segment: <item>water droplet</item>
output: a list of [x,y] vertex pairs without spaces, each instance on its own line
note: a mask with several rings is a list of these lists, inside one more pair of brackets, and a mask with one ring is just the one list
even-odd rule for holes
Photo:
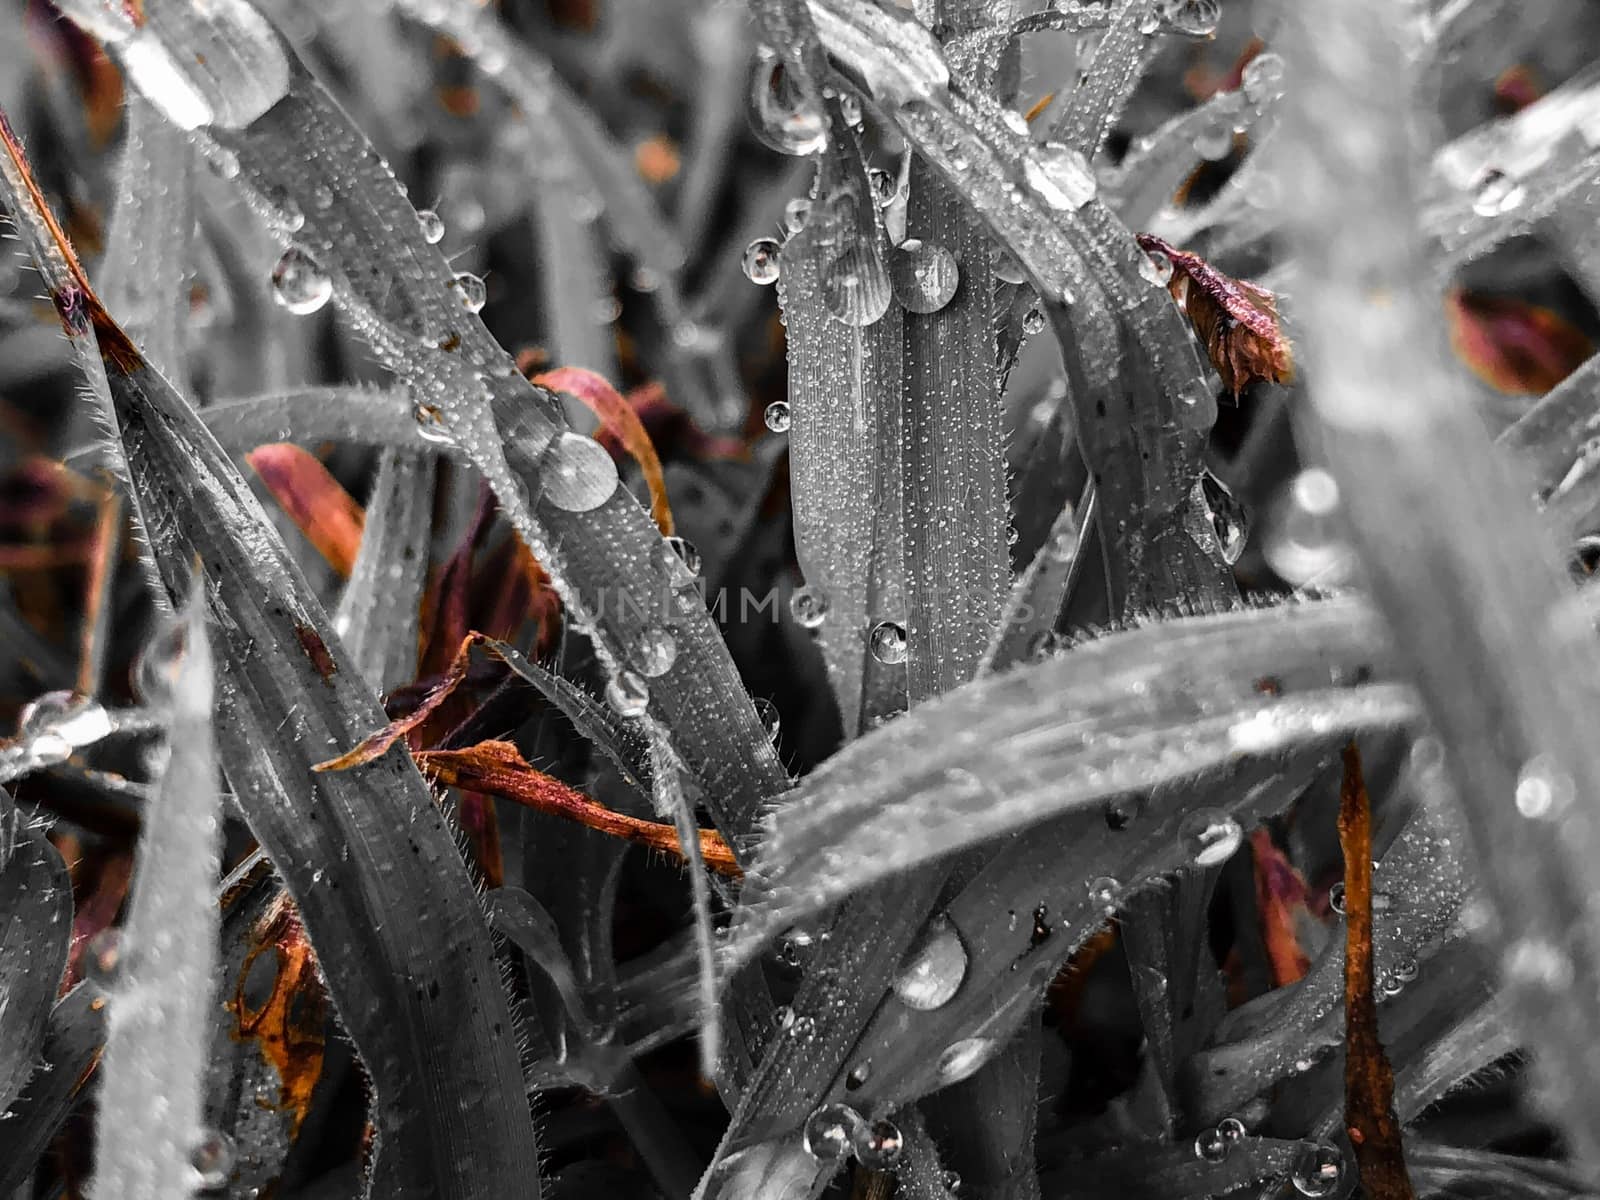
[[1157,32],[1160,27],[1160,15],[1152,9],[1141,21],[1139,27],[1140,33],[1148,36]]
[[1230,1116],[1222,1120],[1217,1127],[1217,1131],[1228,1145],[1232,1146],[1241,1141],[1246,1135],[1246,1128],[1243,1122],[1237,1118]]
[[828,612],[829,604],[826,594],[819,589],[807,585],[796,589],[791,595],[789,605],[792,616],[802,627],[813,630],[821,626]]
[[1346,890],[1343,882],[1336,882],[1329,888],[1328,899],[1330,909],[1337,914],[1344,915],[1346,911],[1345,896]]
[[764,286],[776,283],[780,276],[780,247],[778,242],[771,238],[759,238],[749,243],[742,257],[742,267],[745,275],[751,282]]
[[608,703],[616,713],[626,718],[636,718],[642,716],[647,710],[649,702],[649,691],[644,679],[632,671],[622,670],[612,676],[606,687],[605,695]]
[[1203,542],[1209,538],[1214,539],[1219,554],[1224,562],[1231,565],[1241,557],[1248,539],[1248,521],[1244,510],[1231,491],[1208,469],[1204,469],[1191,490],[1190,500],[1191,512],[1195,523],[1190,526],[1191,535]]
[[1339,1185],[1343,1172],[1343,1157],[1339,1150],[1333,1146],[1308,1144],[1303,1146],[1297,1154],[1291,1173],[1291,1182],[1296,1191],[1306,1197],[1325,1197],[1331,1195]]
[[1170,283],[1173,273],[1173,265],[1169,255],[1159,250],[1152,250],[1143,254],[1139,263],[1139,271],[1141,276],[1153,285],[1165,288]]
[[905,662],[907,655],[907,636],[904,627],[893,621],[881,621],[872,627],[869,636],[869,647],[874,659],[887,665],[895,665]]
[[774,433],[788,433],[792,422],[791,408],[788,402],[783,400],[777,400],[766,406],[763,416],[764,422],[767,428]]
[[114,722],[104,707],[93,699],[80,697],[69,691],[56,691],[41,695],[22,709],[19,719],[19,735],[29,738],[48,732],[62,739],[73,749],[85,747],[106,737],[115,730]]
[[691,541],[678,536],[671,536],[663,539],[667,552],[665,556],[667,570],[675,587],[689,586],[700,574],[702,567],[702,559],[697,549]]
[[1087,888],[1091,904],[1107,915],[1113,914],[1119,906],[1123,891],[1122,883],[1111,876],[1101,876],[1088,881]]
[[857,239],[823,269],[822,285],[825,301],[831,316],[847,325],[864,327],[876,323],[887,311],[893,295],[887,270],[873,243],[864,239]]
[[1113,798],[1106,803],[1104,810],[1105,821],[1108,828],[1114,831],[1123,831],[1141,815],[1144,807],[1143,798],[1139,796],[1122,796]]
[[1016,258],[1005,247],[997,245],[994,248],[992,270],[995,278],[1005,283],[1018,284],[1026,282],[1027,274]]
[[1570,984],[1573,972],[1571,962],[1559,947],[1542,938],[1532,937],[1517,940],[1506,952],[1502,963],[1504,975],[1509,982],[1527,987],[1558,990]]
[[1195,153],[1207,161],[1221,161],[1230,155],[1234,146],[1234,133],[1230,123],[1223,121],[1202,130],[1195,135],[1192,144]]
[[1241,78],[1242,92],[1251,103],[1259,107],[1277,101],[1284,93],[1285,62],[1280,55],[1269,51],[1259,53],[1246,65]]
[[785,932],[779,940],[778,959],[787,966],[799,968],[808,959],[815,944],[815,938],[810,932],[802,928],[794,927]]
[[776,744],[781,728],[781,718],[775,703],[765,698],[759,697],[753,702],[769,741]]
[[1194,1153],[1197,1158],[1210,1163],[1219,1163],[1226,1159],[1231,1147],[1229,1142],[1218,1128],[1213,1127],[1203,1130],[1197,1135],[1193,1144]]
[[783,222],[785,229],[791,234],[799,232],[805,225],[813,206],[812,200],[808,197],[794,197],[787,202],[784,209]]
[[1209,37],[1215,33],[1220,17],[1220,5],[1218,0],[1166,0],[1162,14],[1168,24],[1174,31],[1193,37]]
[[453,277],[448,286],[452,289],[463,307],[470,313],[479,313],[485,305],[487,296],[485,284],[481,278],[471,273],[463,272]]
[[1192,864],[1199,867],[1212,867],[1227,861],[1240,847],[1244,836],[1241,826],[1232,816],[1220,809],[1208,808],[1188,814],[1179,825],[1179,838],[1184,851]]
[[903,1137],[898,1127],[888,1120],[880,1120],[856,1128],[853,1145],[856,1157],[863,1166],[873,1170],[889,1170],[899,1160],[903,1147]]
[[641,634],[634,653],[634,662],[640,673],[649,678],[659,677],[671,669],[676,659],[677,649],[675,638],[669,630],[661,627],[649,627]]
[[1048,909],[1046,905],[1040,904],[1032,912],[1032,927],[1030,933],[1030,948],[1037,947],[1048,939],[1053,931],[1048,921]]
[[990,1038],[972,1037],[955,1042],[946,1048],[940,1056],[936,1069],[941,1086],[947,1086],[969,1077],[978,1070],[991,1054],[995,1044]]
[[1043,331],[1046,323],[1044,312],[1036,306],[1028,309],[1023,316],[1021,323],[1023,332],[1029,336],[1034,336]]
[[943,1007],[959,990],[967,971],[968,955],[957,931],[944,918],[938,918],[922,941],[907,958],[892,985],[895,994],[910,1008],[920,1011],[931,1011]]
[[294,315],[309,315],[321,309],[331,297],[333,289],[331,280],[309,254],[292,246],[280,258],[272,270],[271,280],[275,301]]
[[871,1071],[871,1065],[870,1060],[865,1060],[851,1068],[846,1077],[845,1084],[847,1090],[858,1090],[866,1084],[870,1077]]
[[420,401],[414,406],[412,415],[417,427],[418,434],[423,440],[440,445],[454,445],[454,439],[446,427],[443,413],[437,406]]
[[796,85],[781,58],[769,53],[757,65],[752,78],[750,94],[750,125],[759,140],[771,149],[787,155],[802,156],[816,153],[826,146],[828,138],[828,123],[824,112],[809,101]]
[[204,1131],[191,1149],[190,1163],[195,1175],[196,1186],[202,1190],[216,1190],[225,1187],[232,1175],[236,1159],[236,1151],[234,1141],[222,1131],[209,1129]]
[[916,313],[934,313],[945,307],[954,296],[960,281],[960,270],[954,255],[942,245],[907,238],[892,254],[890,266],[891,280],[895,294],[905,308]]
[[1052,208],[1061,211],[1075,211],[1089,202],[1097,194],[1097,181],[1084,155],[1072,147],[1057,143],[1046,143],[1024,158],[1024,176],[1031,189]]
[[868,170],[867,174],[869,187],[876,203],[881,208],[893,203],[897,195],[897,181],[895,176],[888,171],[874,166]]
[[1575,796],[1575,788],[1571,778],[1549,757],[1541,755],[1529,760],[1522,766],[1515,788],[1515,803],[1520,814],[1531,819],[1543,819],[1558,815],[1566,809]]
[[85,945],[83,960],[84,977],[92,984],[103,991],[109,990],[115,986],[122,963],[123,954],[120,931],[115,928],[104,928],[95,933]]
[[953,1170],[947,1170],[942,1173],[941,1182],[948,1193],[955,1194],[961,1192],[963,1184],[962,1178],[959,1173]]
[[617,489],[619,480],[615,463],[606,449],[593,439],[570,432],[560,434],[546,450],[543,497],[553,505],[565,511],[579,512],[592,510],[605,503]]
[[840,1161],[852,1150],[858,1130],[865,1124],[859,1113],[847,1105],[835,1103],[822,1106],[813,1111],[806,1120],[803,1132],[803,1144],[806,1151],[818,1161],[832,1163]]
[[1489,168],[1480,177],[1475,189],[1472,206],[1477,215],[1485,217],[1498,216],[1514,210],[1522,204],[1526,197],[1526,189],[1513,177],[1495,168]]

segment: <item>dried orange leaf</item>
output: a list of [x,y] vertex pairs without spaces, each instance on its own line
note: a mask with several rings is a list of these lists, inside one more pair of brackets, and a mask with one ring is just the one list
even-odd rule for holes
[[[413,756],[419,768],[435,782],[513,801],[543,812],[566,817],[601,832],[684,857],[674,826],[639,819],[612,811],[567,784],[528,765],[515,745],[501,741],[485,741],[464,749],[415,752]],[[727,876],[740,874],[729,845],[715,831],[701,830],[701,855],[707,866]]]
[[532,382],[548,389],[573,395],[584,402],[616,436],[641,468],[651,495],[651,514],[664,537],[674,533],[673,519],[666,492],[661,465],[654,446],[635,409],[600,375],[582,368],[563,367],[537,375]]
[[420,725],[449,698],[465,678],[469,667],[471,647],[484,639],[482,634],[472,633],[464,638],[441,680],[412,712],[391,722],[366,738],[348,752],[333,759],[316,764],[313,769],[317,771],[341,771],[366,764],[380,757],[408,733]]
[[1415,1194],[1405,1165],[1400,1126],[1393,1104],[1394,1082],[1392,1070],[1380,1040],[1374,986],[1372,927],[1372,837],[1370,804],[1357,747],[1353,741],[1343,751],[1344,770],[1338,826],[1345,867],[1346,950],[1345,979],[1346,1045],[1345,1082],[1345,1121],[1359,1169],[1362,1190],[1373,1200],[1413,1200]]
[[315,456],[296,445],[281,443],[260,446],[245,456],[274,497],[314,547],[341,577],[348,577],[354,565],[364,526],[364,511]]
[[1542,395],[1557,385],[1590,356],[1595,348],[1586,335],[1554,311],[1514,298],[1479,294],[1457,289],[1446,296],[1446,314],[1453,350],[1477,377],[1501,392],[1513,395]]
[[1181,302],[1215,369],[1236,399],[1247,384],[1259,380],[1288,384],[1294,377],[1292,350],[1279,322],[1275,294],[1219,272],[1196,255],[1179,250],[1155,235],[1139,234],[1136,240],[1147,253],[1165,255],[1174,268],[1168,290]]

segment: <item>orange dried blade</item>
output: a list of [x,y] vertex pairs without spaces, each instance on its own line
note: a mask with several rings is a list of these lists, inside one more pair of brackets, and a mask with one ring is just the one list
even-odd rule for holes
[[[639,819],[608,809],[569,785],[534,768],[525,761],[515,744],[492,740],[459,750],[418,751],[412,754],[420,769],[437,783],[514,801],[536,810],[572,819],[591,829],[685,858],[674,826]],[[708,867],[725,875],[737,875],[741,872],[727,843],[715,831],[703,830],[699,833],[702,858]]]
[[1295,982],[1304,976],[1309,966],[1309,957],[1299,944],[1295,920],[1296,911],[1305,911],[1309,890],[1303,878],[1273,841],[1267,829],[1257,829],[1250,834],[1255,873],[1257,902],[1262,924],[1262,933],[1274,986],[1279,987]]
[[1025,122],[1031,123],[1046,110],[1053,101],[1056,94],[1053,90],[1052,92],[1047,93],[1032,105],[1024,115]]
[[353,569],[364,528],[364,511],[318,459],[303,448],[284,442],[257,447],[245,457],[279,504],[312,545],[341,577],[347,578]]
[[650,492],[652,515],[663,536],[671,536],[674,531],[673,518],[667,496],[662,468],[654,446],[637,413],[609,382],[595,372],[575,367],[563,367],[534,376],[532,382],[553,391],[565,392],[583,401],[618,438],[640,467]]
[[448,699],[465,678],[470,664],[470,648],[482,640],[482,634],[472,633],[465,637],[442,679],[414,711],[389,723],[344,754],[313,766],[314,771],[339,771],[370,763],[384,754],[397,742],[422,723]]
[[1380,1040],[1374,986],[1372,930],[1372,839],[1370,803],[1355,742],[1345,746],[1338,829],[1345,866],[1346,955],[1345,976],[1346,1045],[1345,1078],[1345,1121],[1358,1165],[1363,1192],[1374,1200],[1414,1200],[1415,1193],[1406,1168],[1399,1122],[1393,1106],[1394,1083],[1392,1069]]
[[1514,298],[1479,294],[1457,289],[1448,293],[1444,304],[1452,349],[1477,377],[1500,392],[1513,395],[1542,395],[1556,386],[1589,357],[1595,349],[1587,336],[1555,311]]

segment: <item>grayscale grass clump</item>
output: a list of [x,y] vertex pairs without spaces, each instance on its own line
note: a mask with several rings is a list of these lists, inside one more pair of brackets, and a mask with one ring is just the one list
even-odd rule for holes
[[171,0],[12,0],[0,44],[0,204],[15,239],[0,264],[0,685],[15,714],[0,773],[0,1197],[839,1200],[1593,1196],[1600,1180],[1600,548],[1600,16],[1580,0]]

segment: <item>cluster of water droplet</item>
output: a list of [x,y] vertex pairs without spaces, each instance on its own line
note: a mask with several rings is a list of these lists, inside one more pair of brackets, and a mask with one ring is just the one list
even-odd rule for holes
[[1246,1128],[1241,1120],[1229,1116],[1213,1127],[1203,1130],[1196,1136],[1193,1146],[1196,1157],[1209,1163],[1219,1163],[1226,1159],[1231,1151],[1246,1135]]
[[309,315],[320,310],[332,296],[333,286],[330,278],[308,252],[292,245],[279,259],[272,270],[271,278],[274,300],[293,315]]
[[798,87],[782,58],[769,48],[761,45],[757,52],[757,59],[750,86],[749,124],[759,140],[771,149],[786,155],[803,156],[819,152],[828,144],[828,123],[825,111]]
[[837,1103],[818,1107],[808,1118],[803,1129],[803,1144],[808,1153],[821,1162],[838,1163],[852,1155],[865,1167],[875,1170],[888,1170],[897,1163],[903,1150],[903,1137],[898,1127],[888,1120],[869,1121],[849,1105]]

